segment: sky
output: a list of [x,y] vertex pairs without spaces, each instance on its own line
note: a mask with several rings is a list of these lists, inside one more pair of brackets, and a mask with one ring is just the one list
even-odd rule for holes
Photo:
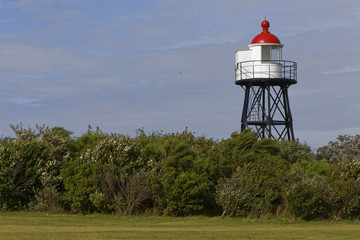
[[244,95],[244,89],[234,84],[234,54],[236,50],[246,50],[252,39],[263,30],[260,26],[265,16],[270,23],[270,32],[276,35],[284,46],[282,59],[298,62],[298,83],[288,88],[294,127],[295,137],[308,144],[314,149],[335,140],[338,135],[355,135],[360,133],[360,44],[360,2],[356,0],[290,0],[251,0],[12,0],[0,0],[0,136],[14,136],[9,124],[21,124],[34,129],[36,125],[61,126],[79,136],[87,131],[89,125],[108,133],[118,133],[133,136],[140,127],[146,132],[158,131],[169,132],[183,131],[186,127],[197,135],[217,139],[226,139],[235,131],[239,131]]

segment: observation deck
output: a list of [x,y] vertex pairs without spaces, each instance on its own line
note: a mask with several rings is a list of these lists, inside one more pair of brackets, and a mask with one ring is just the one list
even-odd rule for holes
[[235,74],[235,84],[240,85],[249,85],[258,86],[267,85],[272,86],[291,85],[297,83],[297,63],[292,61],[280,60],[251,60],[249,61],[244,61],[236,63]]

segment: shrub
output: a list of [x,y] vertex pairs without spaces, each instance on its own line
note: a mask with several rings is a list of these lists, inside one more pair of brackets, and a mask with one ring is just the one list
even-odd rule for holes
[[280,141],[281,153],[281,157],[283,157],[287,163],[293,164],[294,163],[312,159],[313,157],[313,153],[312,155],[311,148],[305,143],[300,143],[298,139],[294,140],[284,140]]
[[37,190],[41,188],[41,183],[39,178],[41,175],[41,171],[39,171],[42,165],[41,162],[45,159],[44,150],[45,148],[34,131],[30,129],[24,129],[16,129],[18,136],[16,139],[2,139],[0,143],[0,208],[5,208],[9,210],[14,210],[24,208],[34,197]]
[[343,219],[357,219],[360,215],[360,158],[353,158],[342,161],[339,161],[332,165],[332,174],[333,188],[336,195],[336,205],[338,210],[337,217]]
[[322,159],[330,161],[334,161],[338,160],[342,161],[347,159],[356,157],[360,157],[360,135],[351,136],[349,135],[339,135],[336,141],[331,141],[325,146],[321,147],[317,149],[317,157],[318,159]]
[[269,213],[271,214],[275,213],[277,208],[282,204],[283,187],[285,182],[283,177],[285,168],[284,163],[282,159],[274,156],[266,155],[264,158],[257,161],[238,168],[231,178],[222,178],[216,188],[216,195],[217,203],[223,207],[223,215],[227,214],[234,216],[247,216],[249,215],[257,217],[261,215]]
[[165,215],[179,216],[183,216],[201,213],[204,209],[205,198],[207,194],[211,187],[211,182],[207,178],[207,176],[199,174],[192,172],[183,172],[178,175],[174,177],[169,178],[173,180],[169,182],[166,182],[170,179],[168,178],[164,178],[162,183],[164,187],[164,195],[166,207],[164,211]]
[[325,177],[317,175],[312,178],[308,177],[302,169],[297,168],[293,168],[287,176],[288,180],[288,187],[286,195],[286,199],[287,207],[288,211],[296,218],[300,217],[306,220],[317,219],[323,219],[329,217],[332,213],[332,209],[334,205],[334,195],[330,187],[325,178]]

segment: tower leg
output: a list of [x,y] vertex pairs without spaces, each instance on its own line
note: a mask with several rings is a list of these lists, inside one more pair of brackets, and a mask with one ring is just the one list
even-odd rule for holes
[[290,103],[288,95],[288,87],[284,87],[283,92],[283,97],[286,119],[287,125],[286,123],[287,131],[287,136],[288,140],[295,140],[293,128],[293,121],[291,112],[290,107]]
[[250,86],[246,86],[245,89],[245,95],[243,109],[242,117],[241,122],[241,131],[244,131],[246,129],[248,124],[247,123],[248,115],[247,117],[249,103],[250,93]]

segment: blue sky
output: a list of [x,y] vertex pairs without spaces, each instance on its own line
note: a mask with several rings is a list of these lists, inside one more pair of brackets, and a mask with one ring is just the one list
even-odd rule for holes
[[87,130],[88,125],[99,126],[103,131],[134,135],[137,128],[144,128],[145,132],[161,130],[168,132],[182,131],[186,126],[197,134],[219,139],[229,137],[232,132],[239,130],[244,93],[241,87],[234,85],[234,52],[239,49],[246,49],[254,36],[261,32],[260,25],[265,16],[271,22],[270,31],[276,35],[284,45],[283,59],[298,62],[298,84],[290,87],[289,92],[296,137],[315,148],[326,144],[341,134],[360,134],[360,77],[359,47],[360,31],[360,2],[353,0],[342,1],[328,0],[309,1],[305,0],[246,1],[236,0],[67,0],[1,0],[0,5],[0,135],[13,136],[9,124],[21,123],[26,127],[35,127],[35,124],[64,127],[79,136]]

